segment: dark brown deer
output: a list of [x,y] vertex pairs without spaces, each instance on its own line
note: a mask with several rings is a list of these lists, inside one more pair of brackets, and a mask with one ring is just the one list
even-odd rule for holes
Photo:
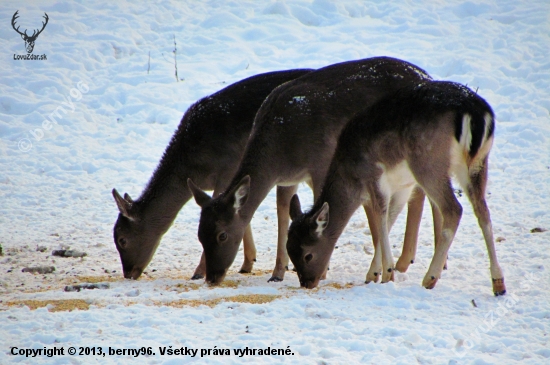
[[[277,198],[278,207],[288,207],[298,182],[306,181],[313,189],[314,197],[318,197],[342,128],[355,114],[382,97],[407,85],[416,84],[431,79],[425,71],[405,61],[383,57],[341,63],[323,68],[281,86],[274,90],[266,100],[256,115],[255,122],[247,147],[239,168],[228,188],[219,196],[212,199],[189,181],[189,185],[197,202],[202,208],[198,236],[203,246],[206,262],[206,281],[213,284],[221,282],[237,253],[240,241],[257,207],[275,185],[289,187],[286,191]],[[286,249],[286,236],[282,237],[281,230],[289,226],[289,216],[279,216],[279,236],[276,267],[270,281],[279,281],[283,279],[288,260]],[[367,280],[377,281],[381,273],[383,282],[391,280],[393,273],[383,273],[381,263],[376,253]],[[417,231],[421,216],[415,216],[410,220]],[[415,204],[423,205],[423,195],[414,200]],[[406,200],[395,200],[401,207],[394,210],[400,211]],[[413,233],[413,239],[416,246],[416,237]],[[422,211],[416,207],[413,211]]]
[[[191,178],[204,189],[214,191],[215,196],[226,188],[237,169],[253,124],[255,114],[267,96],[273,89],[282,84],[312,71],[307,69],[265,73],[251,77],[231,85],[212,95],[204,98],[192,105],[184,115],[158,166],[141,196],[134,202],[127,193],[122,197],[114,188],[112,192],[120,212],[114,227],[114,241],[120,255],[125,278],[137,279],[152,259],[162,237],[168,230],[182,207],[192,196],[187,186],[187,179]],[[241,272],[251,272],[256,255],[251,229],[247,226],[244,238],[244,251],[245,257]],[[203,278],[205,274],[204,256],[191,278],[196,279]],[[288,206],[277,213],[288,216]]]
[[45,28],[48,22],[49,18],[46,12],[43,18],[45,18],[45,22],[41,22],[43,23],[42,29],[38,30],[34,30],[32,35],[30,37],[27,33],[27,28],[24,33],[19,31],[19,25],[16,29],[16,19],[19,18],[18,14],[18,9],[14,14],[11,21],[13,29],[19,34],[20,34],[25,43],[26,50],[29,54],[33,52],[35,42],[37,38]]
[[[371,212],[369,220],[377,233],[383,254],[391,251],[388,234],[392,214],[390,200],[396,196],[407,197],[415,186],[420,186],[440,212],[442,232],[431,263],[422,285],[429,289],[433,288],[441,275],[448,251],[459,224],[463,209],[453,193],[450,176],[454,175],[467,193],[484,236],[489,255],[494,295],[505,295],[504,277],[497,260],[489,212],[485,199],[489,153],[494,138],[494,114],[486,101],[466,87],[456,83],[435,81],[407,87],[389,95],[354,118],[343,130],[321,193],[310,211],[302,215],[298,197],[292,197],[290,213],[293,221],[289,230],[287,247],[290,257],[298,272],[301,286],[308,288],[315,287],[326,268],[337,240],[354,211],[361,205],[366,204]],[[383,257],[383,268],[391,270],[393,264],[391,254]]]

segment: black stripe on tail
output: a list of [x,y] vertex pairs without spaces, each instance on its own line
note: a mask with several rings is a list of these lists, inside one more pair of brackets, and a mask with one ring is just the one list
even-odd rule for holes
[[[471,159],[475,156],[484,143],[494,134],[494,128],[495,128],[493,111],[486,101],[476,94],[467,89],[469,92],[467,102],[463,103],[461,110],[457,110],[455,118],[455,139],[459,142],[464,138],[469,139],[469,145],[464,146],[467,150]],[[463,130],[464,122],[464,118],[470,116],[469,130]],[[463,133],[470,133],[470,136],[464,136]]]

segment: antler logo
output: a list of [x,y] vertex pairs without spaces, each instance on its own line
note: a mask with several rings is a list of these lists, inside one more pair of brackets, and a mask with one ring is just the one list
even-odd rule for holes
[[32,53],[34,48],[35,42],[39,34],[43,31],[47,24],[49,19],[47,13],[44,14],[45,22],[43,22],[42,29],[38,30],[34,30],[33,34],[30,37],[27,33],[27,28],[24,33],[19,31],[19,25],[16,29],[16,20],[19,16],[18,15],[18,9],[14,14],[12,18],[12,26],[15,31],[20,34],[22,38],[25,42],[25,46],[28,54]]

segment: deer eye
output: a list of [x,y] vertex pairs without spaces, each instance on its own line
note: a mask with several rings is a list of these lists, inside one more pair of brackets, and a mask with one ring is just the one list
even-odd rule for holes
[[120,247],[123,248],[127,245],[127,242],[125,238],[120,238],[118,241]]
[[218,236],[218,240],[219,242],[223,242],[227,240],[228,236],[226,232],[221,232]]
[[312,260],[313,256],[311,253],[308,254],[304,256],[304,260],[307,264],[308,263]]

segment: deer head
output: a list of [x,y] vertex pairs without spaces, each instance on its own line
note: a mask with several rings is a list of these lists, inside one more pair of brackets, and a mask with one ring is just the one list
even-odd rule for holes
[[154,222],[147,221],[138,203],[134,202],[132,198],[126,193],[123,198],[116,189],[112,189],[112,193],[119,210],[119,215],[114,227],[113,234],[115,244],[120,256],[123,268],[123,273],[125,278],[135,280],[139,278],[151,260],[156,249],[164,232],[156,226]]
[[25,42],[25,46],[28,54],[32,53],[34,48],[34,44],[38,36],[44,29],[47,24],[49,19],[46,12],[44,16],[45,20],[43,23],[42,29],[38,30],[34,30],[32,35],[30,37],[27,33],[27,30],[23,33],[19,31],[19,25],[16,29],[16,20],[19,16],[18,15],[18,9],[14,14],[12,18],[12,26],[15,31],[20,34],[22,38]]
[[206,261],[206,282],[213,285],[221,283],[235,258],[244,235],[244,231],[249,222],[243,218],[241,209],[246,204],[250,191],[250,177],[247,175],[235,186],[225,194],[212,198],[193,183],[191,179],[188,179],[188,186],[193,194],[196,202],[202,208],[198,236],[203,248]]
[[289,257],[296,268],[301,287],[312,289],[318,285],[319,281],[328,268],[330,257],[332,253],[333,243],[328,235],[324,233],[329,223],[329,204],[325,201],[320,208],[316,208],[306,214],[302,212],[298,195],[294,195],[291,200],[290,205],[290,215],[292,222],[289,231],[287,246],[287,250]]

